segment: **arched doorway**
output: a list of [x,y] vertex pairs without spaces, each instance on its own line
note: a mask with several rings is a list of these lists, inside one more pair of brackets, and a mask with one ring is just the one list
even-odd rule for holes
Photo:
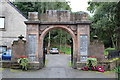
[[60,29],[53,29],[51,30],[45,35],[43,45],[43,57],[44,55],[43,60],[46,68],[47,66],[47,68],[56,67],[56,68],[59,67],[66,68],[71,67],[73,59],[73,40],[71,36],[68,32],[64,30],[59,28]]
[[[76,37],[72,30],[66,27],[67,26],[59,25],[52,25],[54,26],[49,26],[49,28],[45,29],[41,35],[40,36],[40,42],[43,44],[39,46],[41,46],[41,53],[43,53],[39,55],[41,55],[42,58],[43,56],[43,65],[45,65],[45,59],[44,46],[44,38],[47,33],[52,30],[57,29],[62,29],[69,33],[71,35],[72,39],[71,41],[73,41],[73,43],[71,42],[72,47],[71,58],[71,63],[73,63],[73,55],[77,55],[75,54],[74,54],[76,50],[75,51],[75,46],[77,45],[74,44],[76,40]],[[43,51],[42,52],[42,50],[43,50]]]

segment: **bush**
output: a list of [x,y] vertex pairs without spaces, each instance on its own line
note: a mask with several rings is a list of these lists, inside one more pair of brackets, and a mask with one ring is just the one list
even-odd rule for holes
[[22,70],[28,70],[28,58],[26,56],[24,57],[17,58],[19,59],[17,60],[19,64],[22,68]]
[[115,68],[115,72],[116,72],[120,74],[120,66],[119,66]]
[[93,68],[91,67],[97,66],[97,59],[95,58],[87,58],[87,67],[89,68]]
[[111,50],[117,50],[114,48],[106,48],[104,51],[104,55],[108,55],[109,54],[108,51]]

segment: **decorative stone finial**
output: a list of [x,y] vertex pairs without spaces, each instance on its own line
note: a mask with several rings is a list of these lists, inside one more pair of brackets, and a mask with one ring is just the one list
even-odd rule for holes
[[17,37],[20,39],[21,40],[25,37],[21,35]]
[[98,37],[99,36],[95,35],[94,34],[93,39],[98,39]]

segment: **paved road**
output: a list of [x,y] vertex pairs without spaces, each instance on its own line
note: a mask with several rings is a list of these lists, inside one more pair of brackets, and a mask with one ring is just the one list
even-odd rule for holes
[[70,56],[68,55],[59,55],[55,54],[57,55],[47,55],[47,58],[48,62],[45,68],[41,69],[42,70],[32,71],[23,71],[25,72],[21,71],[8,69],[3,70],[3,78],[114,78],[117,76],[113,73],[102,73],[88,72],[80,71],[73,69],[68,65],[70,60]]

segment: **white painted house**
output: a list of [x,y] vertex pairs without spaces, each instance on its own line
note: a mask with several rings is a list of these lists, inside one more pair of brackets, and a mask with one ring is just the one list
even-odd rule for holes
[[0,0],[0,46],[4,46],[11,47],[11,45],[14,40],[17,40],[19,35],[24,35],[22,36],[26,37],[26,26],[24,22],[25,21],[27,20],[23,14],[10,2],[7,0]]

